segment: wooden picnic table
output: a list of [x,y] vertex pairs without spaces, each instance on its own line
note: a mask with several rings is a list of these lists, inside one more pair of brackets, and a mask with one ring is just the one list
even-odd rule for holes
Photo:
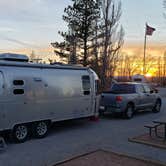
[[166,116],[164,119],[162,116],[162,118],[154,120],[154,121],[152,122],[157,123],[161,125],[164,125],[164,140],[166,140]]

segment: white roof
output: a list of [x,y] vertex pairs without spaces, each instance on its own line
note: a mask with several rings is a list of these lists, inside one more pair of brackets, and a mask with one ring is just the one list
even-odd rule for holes
[[6,53],[2,53],[1,55],[0,53],[0,60],[15,61],[21,62],[19,61],[24,62],[28,62],[29,60],[28,56],[21,54]]

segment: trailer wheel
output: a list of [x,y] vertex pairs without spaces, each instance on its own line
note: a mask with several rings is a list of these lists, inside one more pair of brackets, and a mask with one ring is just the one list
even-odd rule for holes
[[27,125],[25,124],[19,124],[21,125],[16,125],[13,130],[12,132],[12,136],[15,141],[19,143],[22,143],[26,141],[29,135],[29,130]]
[[40,121],[42,122],[38,122],[34,124],[33,131],[35,137],[39,138],[43,138],[47,135],[48,131],[48,129],[49,123],[46,121]]

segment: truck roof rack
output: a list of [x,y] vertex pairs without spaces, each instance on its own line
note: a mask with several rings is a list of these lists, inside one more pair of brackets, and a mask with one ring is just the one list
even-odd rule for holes
[[0,53],[0,60],[10,61],[23,62],[28,62],[29,60],[28,56],[21,54],[6,53],[2,53],[1,55]]

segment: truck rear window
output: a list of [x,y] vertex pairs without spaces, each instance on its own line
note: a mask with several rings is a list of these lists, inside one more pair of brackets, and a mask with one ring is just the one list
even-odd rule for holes
[[144,81],[140,78],[134,78],[134,81],[137,82],[141,82]]
[[129,94],[136,93],[135,85],[129,84],[114,84],[111,88],[111,93],[120,93]]

